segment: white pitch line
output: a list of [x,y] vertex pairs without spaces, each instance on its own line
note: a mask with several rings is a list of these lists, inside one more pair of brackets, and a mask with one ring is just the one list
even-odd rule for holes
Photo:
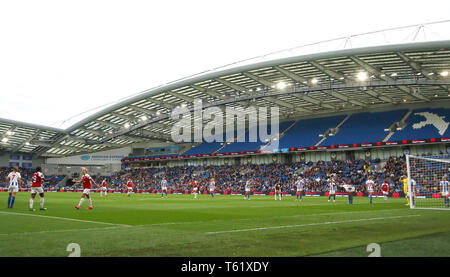
[[[305,214],[301,214],[285,216],[273,216],[261,218],[248,218],[234,219],[237,221],[245,221],[262,219],[264,220],[270,218],[277,218],[298,217],[303,217],[320,216],[324,216],[349,214],[360,213],[358,214],[373,212],[371,211],[352,211],[350,212],[341,212],[327,213]],[[176,222],[155,223],[153,224],[133,225],[133,227],[143,226],[154,226],[175,225],[195,224],[202,223],[211,223],[216,222],[223,221],[223,219],[216,219],[218,220],[198,221]],[[397,209],[385,210],[389,212],[399,210],[406,210],[403,208],[399,209]]]
[[409,217],[416,217],[421,215],[408,215],[406,216],[402,216],[384,217],[374,218],[360,219],[352,220],[334,221],[318,223],[303,224],[293,225],[278,226],[264,227],[245,229],[233,230],[223,231],[211,232],[207,232],[204,234],[212,234],[231,233],[242,232],[255,231],[273,229],[291,228],[298,227],[312,226],[327,225],[333,224],[348,223],[356,222],[369,221],[377,220],[394,219]]
[[69,218],[60,217],[52,216],[48,216],[32,214],[28,214],[15,212],[8,212],[0,211],[0,214],[16,215],[40,217],[46,218],[63,220],[80,222],[89,223],[100,224],[118,226],[131,227],[131,225],[122,224],[118,224],[105,222],[94,221],[84,220]]
[[[364,211],[360,211],[340,212],[325,213],[307,214],[300,214],[294,215],[280,216],[276,216],[266,217],[263,219],[268,218],[272,218],[276,217],[277,218],[296,217],[316,216],[329,216],[347,214],[356,214],[371,213],[374,211],[366,210]],[[400,209],[395,209],[383,210],[379,210],[376,212],[384,212],[384,211],[388,212],[397,211],[401,210],[406,211],[405,207]]]
[[[276,208],[280,207],[284,207],[288,208],[293,207],[300,207],[319,206],[335,206],[340,205],[338,206],[345,205],[350,205],[347,203],[331,203],[325,202],[327,203],[319,203],[305,204],[299,203],[296,205],[292,205],[286,206],[286,205],[268,206],[250,206],[250,208],[267,208],[276,207]],[[295,203],[290,203],[293,204]]]
[[103,227],[93,228],[73,229],[53,230],[48,230],[31,232],[27,232],[7,233],[1,233],[0,236],[23,235],[32,235],[37,234],[52,233],[71,232],[87,231],[100,230],[108,230],[122,228],[128,228],[132,226],[113,226],[111,227]]

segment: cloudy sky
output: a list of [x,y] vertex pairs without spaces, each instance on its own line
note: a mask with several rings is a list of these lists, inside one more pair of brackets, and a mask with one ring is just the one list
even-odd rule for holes
[[88,111],[167,82],[236,61],[279,50],[317,41],[359,33],[412,24],[450,19],[450,1],[391,1],[305,1],[263,0],[191,1],[79,0],[75,1],[47,0],[34,0],[0,1],[0,117],[46,125],[66,127],[71,121],[62,124],[64,120],[80,114],[76,119],[89,115]]

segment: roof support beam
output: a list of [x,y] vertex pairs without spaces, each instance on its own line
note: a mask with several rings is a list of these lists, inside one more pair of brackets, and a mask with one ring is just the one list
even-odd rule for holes
[[42,131],[40,130],[36,130],[38,131],[34,133],[31,137],[20,144],[13,149],[12,150],[13,153],[18,151],[19,150],[24,146],[25,146],[25,145],[27,141],[30,142],[39,136]]
[[226,98],[226,96],[224,96],[220,93],[212,89],[202,87],[198,85],[191,85],[192,88],[196,89],[196,90],[209,95],[213,97],[216,97],[222,99]]
[[371,96],[381,100],[385,102],[392,103],[398,103],[391,98],[386,96],[385,96],[381,93],[377,92],[373,90],[366,90],[365,92]]
[[[310,63],[318,69],[326,74],[331,77],[337,79],[344,79],[346,83],[350,82],[347,80],[345,80],[345,76],[343,74],[333,70],[329,69],[326,67],[314,61],[310,61]],[[356,105],[364,107],[367,105],[357,100],[352,99],[340,93],[334,91],[330,91],[329,94],[336,98],[350,103]]]
[[59,145],[52,147],[55,148],[69,150],[75,152],[85,149],[83,150],[87,150],[86,149],[79,147],[74,146],[62,145]]
[[[40,156],[51,148],[52,148],[59,144],[63,141],[69,137],[69,135],[67,134],[62,134],[58,136],[54,142],[53,142],[48,146],[43,146],[42,144],[43,148],[35,154],[38,158]],[[38,145],[39,144],[34,143],[34,141],[31,143],[34,144]]]
[[128,121],[134,121],[139,118],[137,117],[130,116],[128,115],[124,115],[117,112],[111,112],[113,113],[109,113],[112,115]]
[[345,77],[343,74],[333,70],[329,69],[325,66],[322,65],[315,61],[308,62],[318,69],[329,76],[336,79],[345,78]]
[[[275,66],[274,68],[287,77],[297,82],[306,83],[308,83],[308,79],[304,77],[290,71],[279,66]],[[293,96],[298,98],[304,101],[323,107],[331,109],[336,109],[335,107],[329,104],[324,103],[305,94],[293,94]]]
[[288,70],[283,68],[279,66],[274,66],[274,68],[287,77],[292,79],[293,80],[297,82],[306,83],[308,82],[308,79],[301,76]]
[[252,79],[257,82],[267,87],[271,87],[275,85],[274,83],[250,73],[246,72],[243,73],[243,74],[251,79]]
[[[300,108],[300,107],[274,97],[266,97],[265,100],[276,104],[282,106],[302,112],[311,113],[308,109]],[[274,83],[263,78],[257,76],[253,74],[246,72],[242,73],[248,77],[263,85],[267,87],[271,87],[276,85]]]
[[[343,74],[333,70],[329,69],[315,61],[311,61],[310,63],[320,70],[328,75],[333,78],[338,79],[344,80],[345,83],[351,83],[351,80],[350,80],[343,75]],[[390,97],[382,96],[381,94],[371,90],[372,89],[366,89],[365,92],[370,95],[383,101],[391,103],[395,103],[394,102]],[[356,105],[362,106],[363,107],[367,105],[359,101],[352,99],[341,94],[335,92],[333,96],[340,99]],[[358,64],[359,64],[364,68],[369,71],[369,69],[374,71],[376,71],[371,73],[374,73],[379,72],[374,68],[367,64],[364,64],[364,66],[362,66],[363,62],[358,59]],[[354,58],[353,60],[356,62]]]
[[214,79],[224,85],[229,87],[237,91],[245,91],[248,89],[246,88],[241,86],[233,83],[224,79],[218,78]]
[[94,122],[101,124],[101,125],[110,127],[115,129],[119,129],[123,128],[123,126],[115,123],[99,120],[94,120]]
[[[361,66],[363,69],[372,74],[373,74],[379,78],[380,78],[387,81],[392,81],[392,79],[386,76],[387,75],[382,76],[383,74],[379,69],[373,66],[354,56],[350,56],[349,58],[357,64]],[[391,103],[398,103],[391,98],[386,96],[384,96],[382,94],[369,89],[365,91],[370,95],[383,101]]]
[[157,135],[149,133],[140,134],[138,133],[134,133],[132,134],[128,134],[128,136],[135,138],[147,140],[151,140],[164,141],[170,141],[172,140],[171,136],[167,135]]
[[192,97],[188,96],[175,92],[170,91],[167,93],[182,100],[190,103],[193,103],[195,99]]
[[100,137],[104,136],[105,133],[101,131],[94,130],[86,128],[87,127],[81,127],[83,128],[78,128],[81,130],[92,134]]
[[363,107],[367,106],[367,105],[359,101],[351,99],[350,98],[335,91],[331,91],[328,93],[334,97],[346,102]]
[[426,78],[431,71],[425,70],[417,63],[403,53],[401,52],[397,52],[396,54],[406,63],[417,72],[419,72],[425,75]]
[[128,107],[134,110],[145,114],[151,116],[158,116],[161,112],[156,111],[158,110],[142,108],[137,106],[132,105],[128,106]]
[[139,138],[135,136],[134,136],[131,134],[126,134],[128,135],[123,135],[118,138],[119,139],[121,138],[132,141],[133,142],[141,142],[145,140],[146,139]]
[[334,110],[337,108],[334,106],[323,102],[307,95],[303,93],[295,93],[297,94],[293,94],[293,96],[304,101],[314,104],[320,107],[323,107]]
[[[418,99],[428,101],[426,102],[432,101],[418,92],[411,90],[408,86],[400,85],[397,87],[402,91],[411,96]],[[384,80],[390,82],[394,81],[396,80],[386,75],[382,76],[380,75],[384,75],[380,72],[379,73],[379,77]],[[399,55],[399,56],[402,60],[408,64],[409,63],[405,60],[403,60],[402,56]],[[405,55],[404,57],[406,57]],[[411,66],[410,64],[409,66]],[[398,53],[397,54],[398,56]]]
[[[405,62],[417,72],[422,74],[425,78],[430,79],[435,79],[433,72],[425,69],[423,69],[421,65],[410,58],[403,53],[401,52],[397,52],[396,54]],[[448,92],[450,91],[448,86],[441,85],[443,86],[440,86]]]
[[156,104],[160,106],[165,108],[172,109],[176,107],[176,105],[165,101],[158,100],[151,98],[147,98],[147,100]]

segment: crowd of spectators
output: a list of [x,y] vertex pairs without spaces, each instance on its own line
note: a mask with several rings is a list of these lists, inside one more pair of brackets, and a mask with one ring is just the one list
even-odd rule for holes
[[[33,175],[35,171],[34,169],[28,168],[19,168],[19,172],[21,175],[22,184],[21,188],[27,189],[31,187]],[[0,188],[6,189],[9,185],[6,181],[6,179],[8,175],[12,170],[12,168],[8,167],[0,167]],[[59,182],[64,176],[47,176],[45,177],[49,180],[48,181],[44,183],[45,188],[48,189],[56,189]]]
[[402,192],[401,178],[405,171],[405,163],[403,158],[390,157],[384,164],[379,160],[354,160],[338,161],[299,162],[288,164],[259,164],[208,166],[186,166],[155,168],[128,168],[108,177],[95,177],[97,183],[101,184],[101,179],[106,178],[109,187],[113,189],[124,189],[128,180],[132,181],[136,190],[157,191],[161,188],[160,184],[163,177],[168,181],[170,190],[177,191],[192,190],[192,183],[194,179],[199,185],[200,191],[206,191],[210,181],[214,177],[216,192],[222,193],[226,191],[231,192],[243,192],[246,181],[252,178],[255,192],[267,193],[272,191],[276,184],[280,185],[284,191],[289,192],[295,188],[294,184],[298,176],[302,176],[306,182],[305,191],[316,192],[323,192],[328,190],[328,180],[331,174],[335,174],[337,183],[341,185],[349,183],[355,186],[357,191],[365,192],[365,182],[368,176],[372,176],[378,190],[385,179],[389,181],[391,192]]
[[[375,190],[379,190],[385,179],[390,183],[390,192],[403,192],[402,178],[406,172],[406,166],[404,157],[391,157],[386,161],[382,162],[378,159],[372,160],[339,160],[282,164],[276,163],[255,165],[257,164],[210,166],[186,166],[155,168],[128,168],[115,173],[111,176],[92,176],[99,186],[105,178],[109,189],[116,190],[123,190],[130,179],[133,183],[134,189],[144,191],[157,191],[161,189],[161,181],[164,176],[169,184],[169,190],[183,192],[192,189],[192,184],[194,180],[198,183],[200,191],[207,191],[211,177],[215,179],[215,191],[221,193],[228,192],[243,192],[246,181],[252,178],[253,184],[253,191],[261,193],[267,193],[272,191],[277,184],[281,186],[283,191],[290,192],[295,189],[295,182],[300,175],[306,182],[304,192],[324,192],[328,190],[328,180],[333,173],[338,185],[351,184],[355,186],[356,191],[366,192],[365,182],[370,175],[376,183]],[[425,173],[413,176],[417,183],[422,184],[417,190],[429,190],[433,188],[437,177],[424,172]],[[32,184],[33,169],[19,168],[22,178],[23,188],[29,188]],[[63,176],[45,176],[50,180],[44,183],[45,189],[55,189]],[[6,178],[12,168],[0,167],[0,187],[7,188]],[[81,184],[77,184],[67,189],[76,189],[81,188]],[[344,191],[339,186],[337,191]],[[411,166],[416,167],[414,160]]]

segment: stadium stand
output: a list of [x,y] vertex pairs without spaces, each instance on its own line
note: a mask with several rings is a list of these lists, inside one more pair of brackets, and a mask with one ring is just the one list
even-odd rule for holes
[[[350,144],[355,143],[372,143],[382,141],[385,139],[392,141],[437,138],[450,138],[450,109],[439,108],[437,109],[421,109],[409,111],[404,109],[385,112],[370,112],[353,114],[348,116],[342,115],[327,117],[307,119],[303,119],[296,122],[292,121],[285,121],[280,123],[279,128],[280,137],[278,147],[279,149],[295,147],[308,147],[316,145],[324,146]],[[181,154],[184,155],[192,155],[218,153],[230,153],[235,152],[264,150],[268,149],[272,151],[271,144],[266,141],[260,141],[258,136],[258,141],[254,142],[248,142],[249,138],[249,131],[244,132],[247,142],[221,143],[223,142],[203,142]],[[391,133],[387,129],[394,123],[399,123],[402,119],[406,121],[406,125],[402,130],[398,130]],[[322,139],[318,136],[339,125],[337,134]],[[175,153],[168,155],[161,155],[129,157],[138,160],[144,158],[170,157],[177,156]],[[268,127],[268,134],[272,133],[270,124]],[[233,136],[237,137],[237,130]]]
[[383,131],[393,123],[400,120],[403,115],[407,113],[407,110],[396,110],[396,111],[372,113],[360,113],[351,115],[349,119],[340,127],[338,133],[333,136],[328,137],[319,145],[336,145],[341,144],[362,143],[382,141],[389,132]]
[[[23,168],[19,168],[19,171],[21,175],[22,179],[22,188],[27,188],[31,187],[32,179],[34,171],[33,169]],[[52,176],[46,175],[45,178],[50,180],[47,182],[45,182],[44,187],[50,189],[56,188],[56,187],[60,181],[64,179],[65,177],[64,175]],[[1,167],[0,170],[0,188],[7,188],[8,186],[6,179],[7,175],[12,171],[12,168],[8,167]]]
[[391,140],[420,139],[437,138],[445,137],[443,138],[450,138],[450,130],[449,126],[450,118],[450,109],[438,108],[440,109],[424,109],[414,110],[411,114],[406,120],[407,125],[401,130],[396,131],[391,138]]
[[[208,142],[207,140],[212,140],[214,139],[209,138],[208,139],[197,145],[192,147],[182,154],[185,155],[189,155],[208,154],[213,153],[222,147],[223,143],[214,141],[212,142]],[[225,133],[221,133],[223,142],[226,138],[225,137]],[[236,136],[236,132],[235,130],[235,134]]]
[[307,119],[298,121],[295,125],[288,130],[280,139],[279,146],[280,148],[299,147],[303,147],[312,146],[320,140],[319,134],[321,134],[330,128],[337,126],[345,117],[345,115],[339,115],[341,116],[336,116],[320,118]]
[[[407,110],[394,110],[396,111],[359,113],[351,115],[339,128],[339,130],[335,135],[326,137],[319,145],[333,145],[357,143],[375,142],[382,141],[389,132],[384,130],[389,127],[394,123],[400,121],[403,116],[409,111]],[[392,140],[415,139],[422,139],[442,137],[450,137],[450,130],[448,121],[450,120],[450,109],[422,109],[413,111],[407,120],[409,124],[402,130],[396,131],[390,139]],[[320,141],[319,135],[336,126],[347,116],[343,115],[328,117],[299,120],[291,127],[293,121],[287,121],[280,123],[280,134],[290,127],[280,139],[278,148],[301,147],[313,146]],[[205,142],[196,147],[190,149],[183,154],[205,154],[217,152],[223,153],[228,152],[253,151],[264,149],[266,142],[258,141],[256,142],[237,142],[229,144],[221,148],[221,142],[206,143]],[[245,133],[247,140],[249,132]]]
[[[248,142],[249,138],[249,132],[248,130],[245,134],[246,140],[247,142],[235,142],[227,145],[223,148],[218,150],[218,152],[222,153],[231,152],[250,151],[254,151],[261,150],[259,149],[268,142],[264,141],[261,141],[258,133],[258,141],[254,142]],[[294,123],[294,121],[284,121],[279,124],[279,134],[283,133],[286,129]],[[276,136],[276,134],[272,135],[271,133],[272,127],[272,125],[268,125],[267,128],[267,134],[269,134],[271,138],[272,137]],[[259,132],[259,127],[254,129],[258,132]]]
[[213,153],[217,150],[222,146],[222,143],[220,142],[211,142],[209,143],[205,141],[203,141],[203,142],[196,146],[191,147],[190,149],[183,153],[183,155],[189,155],[206,154]]
[[172,191],[182,191],[191,189],[190,184],[194,179],[199,183],[201,191],[205,191],[210,178],[214,176],[216,183],[216,191],[222,193],[234,191],[243,192],[245,181],[252,177],[256,185],[255,192],[267,193],[271,191],[276,184],[281,184],[286,192],[291,191],[295,180],[298,175],[303,175],[307,182],[306,191],[323,192],[327,189],[326,181],[330,173],[337,173],[339,183],[351,183],[356,186],[358,191],[365,192],[364,182],[369,174],[373,176],[377,185],[381,184],[385,179],[389,180],[392,192],[401,192],[402,184],[399,180],[405,169],[404,158],[391,157],[384,162],[377,160],[341,160],[310,162],[300,162],[289,164],[277,164],[205,166],[187,167],[181,166],[162,168],[130,168],[119,172],[108,178],[108,183],[113,184],[113,189],[121,189],[130,178],[139,190],[156,191],[160,189],[160,180],[165,176]]

